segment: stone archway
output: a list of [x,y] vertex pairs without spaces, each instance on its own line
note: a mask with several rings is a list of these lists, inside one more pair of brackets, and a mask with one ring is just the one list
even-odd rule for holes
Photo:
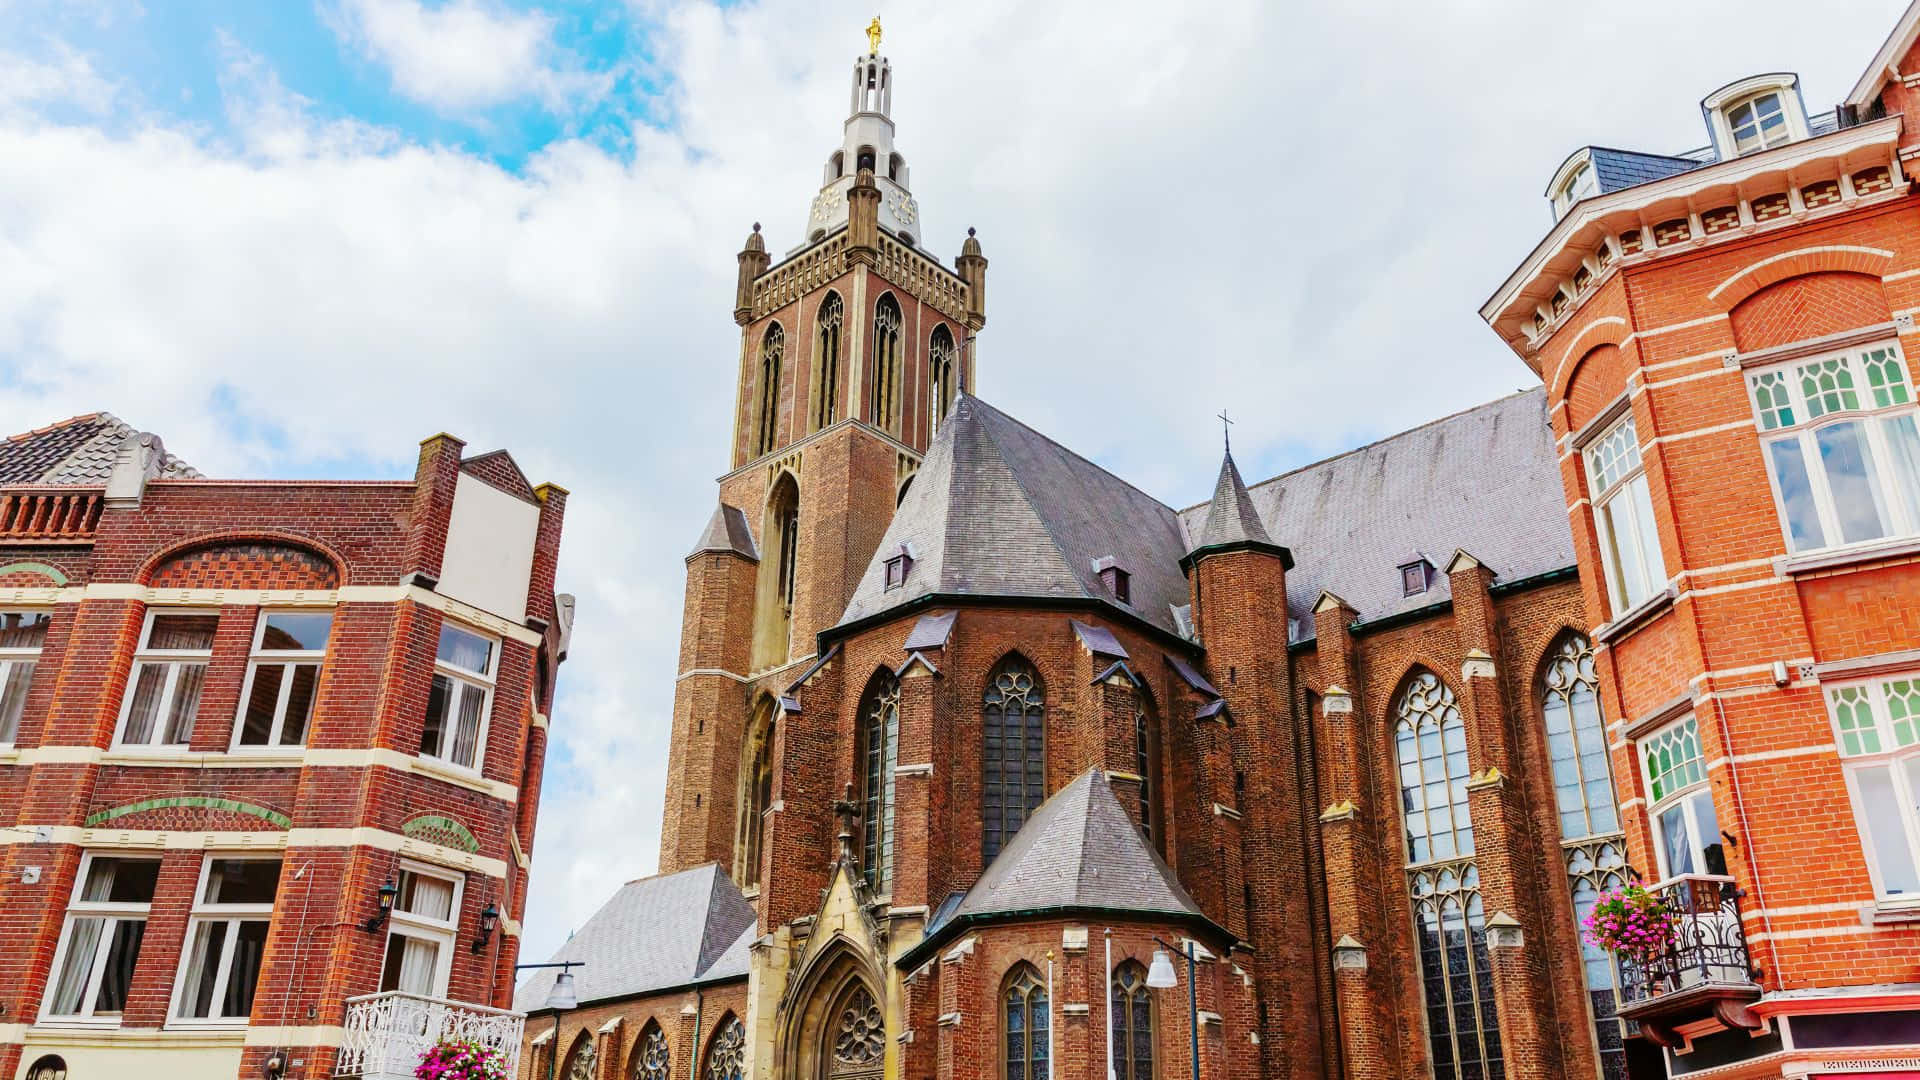
[[781,1059],[775,1073],[784,1080],[880,1080],[884,1073],[887,1038],[883,986],[851,947],[839,942],[809,972],[786,1017],[779,1051]]

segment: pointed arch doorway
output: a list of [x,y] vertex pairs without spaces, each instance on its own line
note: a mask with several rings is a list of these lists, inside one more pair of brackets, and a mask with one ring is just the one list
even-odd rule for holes
[[887,1042],[884,1003],[866,966],[844,945],[805,980],[805,989],[797,999],[803,1003],[789,1015],[782,1065],[776,1072],[785,1080],[883,1080]]

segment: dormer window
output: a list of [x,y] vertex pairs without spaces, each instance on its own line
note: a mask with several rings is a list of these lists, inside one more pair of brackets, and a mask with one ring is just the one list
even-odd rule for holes
[[908,548],[903,545],[898,553],[884,561],[884,589],[889,590],[903,587],[914,561]]
[[1733,136],[1735,151],[1739,155],[1784,144],[1792,138],[1779,92],[1773,91],[1751,98],[1727,110],[1727,120]]
[[1597,175],[1591,163],[1584,161],[1574,167],[1573,171],[1555,192],[1553,198],[1556,218],[1564,216],[1566,211],[1583,199],[1599,193]]
[[1094,559],[1092,565],[1094,572],[1110,594],[1121,604],[1131,604],[1129,572],[1119,567],[1115,558],[1111,556]]
[[1403,589],[1403,596],[1408,597],[1423,594],[1430,588],[1433,566],[1423,558],[1399,566]]

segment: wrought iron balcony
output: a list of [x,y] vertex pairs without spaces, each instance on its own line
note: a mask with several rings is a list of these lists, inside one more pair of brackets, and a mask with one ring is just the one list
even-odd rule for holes
[[334,1072],[335,1076],[351,1076],[369,1080],[412,1080],[425,1051],[444,1040],[468,1040],[501,1052],[512,1069],[517,1068],[525,1019],[524,1014],[398,992],[388,992],[352,998],[346,1000],[345,1034]]
[[1742,894],[1731,877],[1716,875],[1680,875],[1648,888],[1661,897],[1674,920],[1674,932],[1666,951],[1646,961],[1622,958],[1620,964],[1620,1017],[1637,1022],[1657,1043],[1677,1045],[1672,1028],[1713,1015],[1729,1027],[1756,1029],[1759,1024],[1746,1007],[1760,996],[1759,973],[1752,965],[1738,906]]

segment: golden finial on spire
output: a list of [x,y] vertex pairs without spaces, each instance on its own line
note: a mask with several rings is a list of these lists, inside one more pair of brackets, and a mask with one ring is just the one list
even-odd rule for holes
[[866,29],[865,33],[869,40],[870,54],[877,56],[882,37],[882,30],[880,18],[877,13]]

